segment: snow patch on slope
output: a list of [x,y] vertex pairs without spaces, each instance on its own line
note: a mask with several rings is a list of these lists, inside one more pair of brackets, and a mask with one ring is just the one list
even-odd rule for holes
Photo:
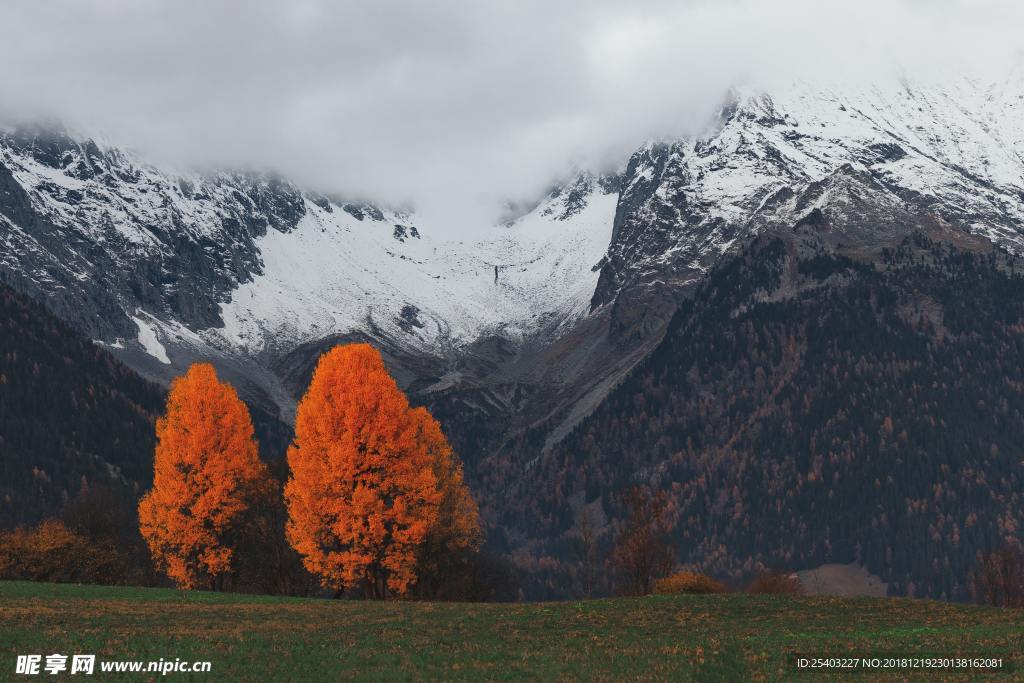
[[279,351],[332,335],[371,329],[416,349],[441,350],[467,344],[484,335],[499,334],[516,340],[544,327],[558,326],[584,313],[598,276],[593,269],[608,245],[615,212],[616,195],[593,190],[582,209],[563,220],[547,208],[561,199],[554,197],[510,225],[489,229],[478,242],[437,241],[407,213],[384,212],[381,220],[360,220],[333,204],[328,206],[306,201],[306,214],[295,229],[287,234],[271,231],[257,241],[263,264],[262,273],[233,291],[229,302],[220,305],[225,328],[206,331],[203,336],[218,335],[230,345],[250,352]]
[[130,316],[139,329],[137,340],[146,352],[165,365],[171,363],[165,348],[158,338],[157,326],[137,316]]

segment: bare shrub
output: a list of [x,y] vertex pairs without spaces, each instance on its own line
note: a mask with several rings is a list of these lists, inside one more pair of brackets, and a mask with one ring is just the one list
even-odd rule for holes
[[781,594],[798,595],[804,593],[803,587],[797,575],[776,570],[764,572],[751,581],[747,587],[746,592],[753,594]]
[[969,580],[969,586],[974,602],[1002,607],[1024,608],[1024,552],[1018,544],[1007,544],[998,550],[983,554],[972,571]]

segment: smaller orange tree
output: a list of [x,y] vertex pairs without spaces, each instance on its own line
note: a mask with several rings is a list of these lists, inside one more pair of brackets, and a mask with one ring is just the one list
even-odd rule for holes
[[442,431],[440,425],[425,408],[420,407],[411,411],[410,418],[417,442],[429,455],[441,496],[436,519],[418,551],[417,584],[458,581],[451,571],[453,562],[462,562],[479,550],[483,535],[477,505],[464,481],[462,466]]
[[462,481],[462,471],[436,421],[423,409],[410,409],[408,400],[388,373],[379,353],[366,343],[336,347],[321,357],[307,392],[297,409],[294,444],[287,453],[291,477],[285,488],[289,517],[286,531],[289,542],[303,557],[308,570],[319,577],[323,585],[339,590],[360,585],[369,598],[405,594],[415,582],[424,549],[431,540],[437,548],[475,547],[480,541],[476,507]]
[[139,504],[140,529],[157,567],[166,573],[180,588],[194,588],[205,582],[212,588],[223,587],[223,577],[232,570],[233,556],[249,522],[247,515],[254,505],[269,493],[270,481],[266,468],[259,458],[252,422],[247,408],[230,385],[220,382],[210,364],[194,364],[185,375],[173,381],[168,397],[166,416],[158,420],[153,486]]

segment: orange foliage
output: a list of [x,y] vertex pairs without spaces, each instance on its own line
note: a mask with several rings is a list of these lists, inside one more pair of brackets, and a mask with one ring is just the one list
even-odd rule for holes
[[214,368],[208,364],[196,364],[184,375],[173,382],[168,396],[166,417],[158,419],[153,488],[144,496],[139,506],[140,530],[157,565],[181,588],[194,588],[204,579],[212,582],[231,571],[233,556],[247,513],[255,503],[268,493],[269,474],[258,456],[253,427],[247,408],[230,385],[218,381]]
[[63,582],[118,583],[123,579],[123,568],[115,548],[108,544],[96,544],[70,529],[62,521],[50,519],[44,521],[34,528],[19,528],[9,532],[0,532],[0,579]]
[[461,469],[435,420],[423,409],[411,410],[406,398],[388,373],[378,352],[366,343],[336,347],[321,358],[311,383],[297,410],[294,444],[287,454],[292,476],[284,490],[289,512],[287,535],[290,543],[303,557],[307,569],[319,577],[324,585],[338,589],[359,585],[372,597],[406,593],[415,581],[419,554],[430,540],[449,547],[474,547],[480,541],[476,507],[463,483]]
[[730,590],[725,584],[707,575],[684,571],[680,571],[655,581],[653,590],[654,594],[697,594],[726,593]]
[[411,412],[410,419],[415,430],[417,442],[429,455],[433,463],[433,470],[442,496],[436,521],[427,540],[427,550],[450,552],[461,551],[473,551],[478,549],[482,538],[477,505],[464,481],[462,466],[442,432],[440,425],[425,408],[419,407]]

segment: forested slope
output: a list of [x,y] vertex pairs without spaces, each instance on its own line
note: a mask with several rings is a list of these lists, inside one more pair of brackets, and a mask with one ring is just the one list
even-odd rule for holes
[[138,376],[103,349],[77,333],[38,304],[0,284],[0,525],[29,522],[59,510],[63,503],[78,492],[84,482],[119,482],[135,492],[152,478],[153,423],[162,403],[163,390]]
[[[678,557],[722,576],[748,576],[762,566],[800,569],[828,562],[859,562],[889,582],[891,592],[964,598],[966,577],[979,552],[1022,534],[1024,504],[1024,265],[997,249],[942,232],[912,231],[883,247],[845,246],[820,214],[791,231],[768,232],[718,269],[677,312],[661,345],[578,430],[537,464],[540,479],[552,482],[524,509],[522,521],[571,541],[583,503],[597,502],[611,518],[622,517],[613,493],[637,483],[670,490]],[[571,556],[566,546],[551,545],[553,555]]]

